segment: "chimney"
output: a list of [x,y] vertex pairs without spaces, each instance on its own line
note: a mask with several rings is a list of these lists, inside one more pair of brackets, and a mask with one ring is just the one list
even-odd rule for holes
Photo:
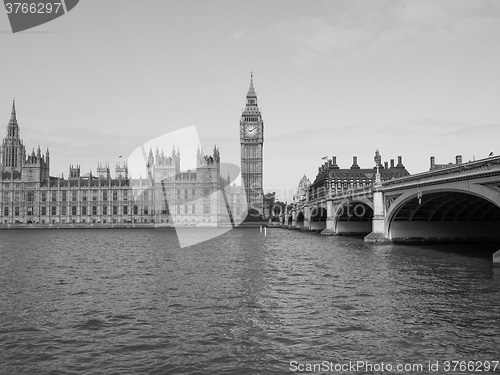
[[384,163],[384,168],[387,169],[388,169],[388,163],[386,160]]
[[402,156],[398,156],[398,163],[397,167],[403,167],[402,160]]
[[394,168],[394,159],[390,159],[390,167],[393,168]]
[[430,158],[430,170],[432,170],[436,168],[435,165],[435,158],[436,157],[432,156]]
[[353,156],[353,166],[352,164],[351,169],[359,169],[359,167],[357,163],[357,156]]
[[456,158],[456,164],[458,165],[462,164],[462,155],[457,155]]
[[337,166],[336,159],[337,159],[336,156],[333,156],[332,159],[332,168],[337,169],[339,169],[338,164]]

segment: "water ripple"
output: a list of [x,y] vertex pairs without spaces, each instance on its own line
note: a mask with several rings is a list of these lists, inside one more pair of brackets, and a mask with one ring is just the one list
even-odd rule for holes
[[2,358],[1,374],[290,374],[290,362],[317,363],[325,360],[339,363],[368,359],[373,361],[425,363],[438,360],[499,360],[500,272],[491,267],[491,259],[432,247],[370,246],[355,238],[324,237],[308,233],[271,229],[266,239],[256,229],[232,231],[211,241],[181,250],[172,231],[29,231],[4,232],[0,247],[0,351]]

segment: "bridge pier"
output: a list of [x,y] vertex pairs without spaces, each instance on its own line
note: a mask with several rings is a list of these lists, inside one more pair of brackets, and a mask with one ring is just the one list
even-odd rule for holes
[[307,206],[304,206],[304,223],[303,230],[311,230],[311,211],[309,205],[305,205]]
[[327,212],[326,227],[325,229],[321,231],[321,235],[332,236],[336,235],[335,226],[335,220],[334,211],[333,200],[329,199],[328,201],[327,199]]
[[493,255],[493,264],[496,266],[500,266],[500,250],[496,251]]
[[384,199],[382,191],[374,191],[373,196],[373,213],[374,213],[372,221],[372,232],[363,238],[365,242],[374,243],[390,243],[391,241],[386,234],[386,227]]

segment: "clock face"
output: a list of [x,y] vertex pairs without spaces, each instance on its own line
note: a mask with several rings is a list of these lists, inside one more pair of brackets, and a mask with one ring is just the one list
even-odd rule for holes
[[248,137],[255,137],[257,136],[257,132],[258,126],[256,125],[247,125],[245,128],[245,135]]

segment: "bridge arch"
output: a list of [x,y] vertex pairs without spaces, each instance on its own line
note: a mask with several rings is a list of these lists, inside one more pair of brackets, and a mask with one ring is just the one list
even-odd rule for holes
[[367,198],[359,198],[355,199],[345,199],[339,202],[336,202],[333,209],[335,221],[336,234],[366,234],[370,233],[372,229],[373,207],[373,202]]
[[387,223],[386,236],[396,242],[406,242],[443,241],[500,240],[500,195],[493,190],[478,184],[465,184],[465,186],[452,186],[435,188],[431,186],[427,189],[413,189],[404,193],[393,202],[386,213]]
[[312,205],[310,208],[310,229],[313,230],[320,231],[326,229],[327,215],[327,202],[320,202],[322,203]]

